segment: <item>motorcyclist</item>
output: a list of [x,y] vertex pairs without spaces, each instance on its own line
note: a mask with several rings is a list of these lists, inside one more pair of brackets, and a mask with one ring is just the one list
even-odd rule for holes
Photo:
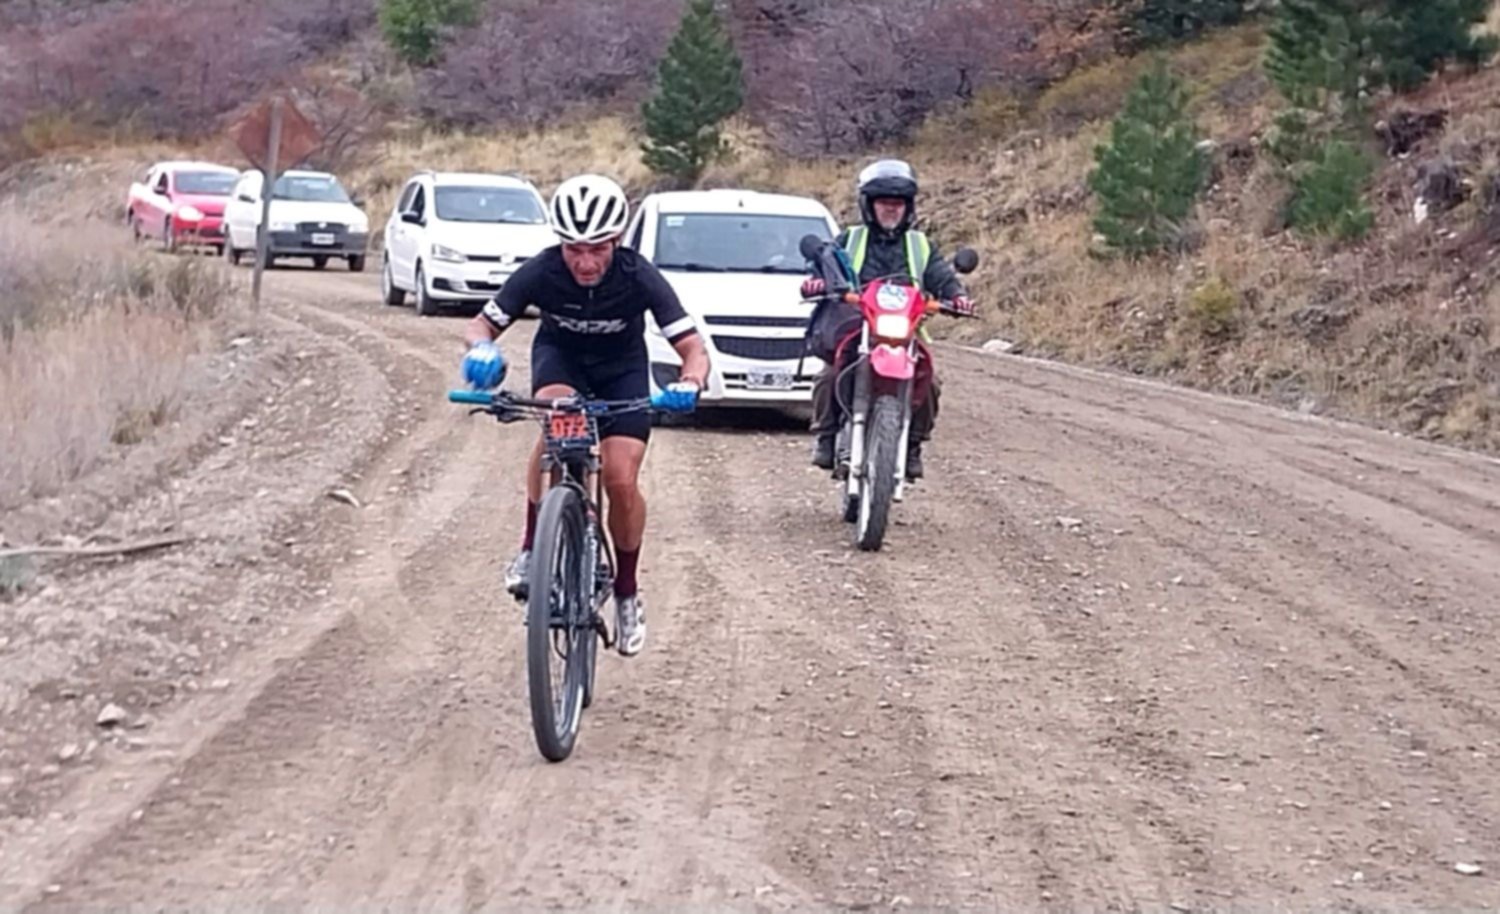
[[[885,276],[907,274],[928,295],[949,302],[954,311],[970,316],[975,309],[954,269],[923,232],[914,228],[919,187],[913,167],[901,160],[883,158],[861,171],[856,182],[862,224],[843,229],[835,241],[847,254],[860,285]],[[812,463],[822,469],[832,469],[836,461],[836,441],[842,417],[836,394],[834,356],[840,344],[858,331],[862,317],[856,307],[827,299],[816,311],[809,328],[810,350],[827,364],[814,383],[812,429],[816,434]],[[914,404],[908,447],[907,476],[914,480],[923,477],[922,444],[930,439],[938,411],[939,385],[934,373],[928,395]],[[816,298],[828,291],[823,277],[806,279],[801,290],[804,298]]]

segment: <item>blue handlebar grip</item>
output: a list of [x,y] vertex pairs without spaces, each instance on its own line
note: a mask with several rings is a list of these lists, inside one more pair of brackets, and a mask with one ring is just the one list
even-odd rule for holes
[[450,402],[482,406],[492,406],[494,401],[492,394],[480,391],[450,390],[447,397]]

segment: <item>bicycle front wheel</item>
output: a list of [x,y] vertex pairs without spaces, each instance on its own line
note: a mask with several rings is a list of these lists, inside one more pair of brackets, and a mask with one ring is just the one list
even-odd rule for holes
[[533,729],[539,752],[551,762],[566,760],[574,748],[592,672],[594,637],[592,595],[587,592],[586,517],[582,495],[571,485],[552,487],[540,505],[529,583],[528,606],[528,681]]

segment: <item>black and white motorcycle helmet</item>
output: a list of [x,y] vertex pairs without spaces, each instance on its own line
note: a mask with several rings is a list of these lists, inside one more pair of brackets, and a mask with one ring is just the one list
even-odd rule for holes
[[551,227],[563,242],[591,244],[604,241],[622,234],[626,228],[629,212],[628,200],[622,188],[610,178],[595,174],[585,174],[568,179],[557,188],[551,200],[549,210]]
[[914,221],[916,209],[916,198],[919,188],[915,172],[907,162],[896,159],[883,159],[870,165],[860,172],[857,181],[858,201],[862,219],[873,231],[883,231],[876,218],[872,202],[878,198],[901,198],[907,202],[906,213],[896,231],[902,232],[908,229]]

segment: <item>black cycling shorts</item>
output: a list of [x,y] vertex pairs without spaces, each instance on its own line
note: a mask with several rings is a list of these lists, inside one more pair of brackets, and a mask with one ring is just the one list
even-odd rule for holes
[[[544,387],[564,385],[590,399],[622,400],[650,397],[649,361],[645,351],[631,352],[628,357],[602,360],[572,353],[544,335],[539,334],[534,338],[531,355],[531,382],[533,397]],[[651,430],[650,412],[643,410],[600,418],[599,425],[601,439],[627,436],[647,443]]]

